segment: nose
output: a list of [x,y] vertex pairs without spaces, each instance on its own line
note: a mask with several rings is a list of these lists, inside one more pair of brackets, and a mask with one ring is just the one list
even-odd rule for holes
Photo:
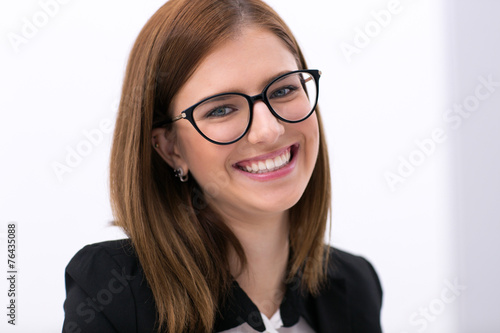
[[284,134],[285,130],[284,126],[271,112],[267,106],[263,101],[256,101],[253,107],[253,118],[251,126],[247,135],[249,142],[253,144],[262,143],[273,143],[277,141],[280,136]]

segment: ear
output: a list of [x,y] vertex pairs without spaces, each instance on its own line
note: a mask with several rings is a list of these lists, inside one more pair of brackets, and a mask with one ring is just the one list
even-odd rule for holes
[[180,153],[178,147],[175,134],[173,130],[168,131],[164,128],[156,128],[152,130],[152,142],[153,148],[163,159],[174,170],[180,167],[186,172],[189,170],[187,164]]

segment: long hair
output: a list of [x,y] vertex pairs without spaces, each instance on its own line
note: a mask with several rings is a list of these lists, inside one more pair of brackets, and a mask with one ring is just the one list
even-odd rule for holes
[[[152,148],[152,125],[167,116],[172,99],[208,53],[226,40],[236,35],[246,26],[257,26],[268,30],[282,40],[296,58],[299,68],[307,68],[303,55],[289,28],[271,8],[259,0],[171,0],[161,7],[143,27],[131,52],[126,71],[113,141],[110,170],[111,201],[116,224],[122,227],[131,240],[153,295],[158,314],[157,323],[158,329],[170,332],[199,331],[210,332],[213,327],[218,305],[229,291],[232,282],[227,255],[229,248],[234,249],[242,265],[246,264],[243,248],[236,237],[207,203],[202,191],[194,179],[182,184],[174,176],[173,171]],[[287,276],[288,283],[299,273],[302,277],[302,290],[317,294],[326,273],[325,266],[326,247],[323,240],[330,208],[330,174],[327,151],[321,119],[317,111],[320,135],[318,158],[310,180],[301,198],[290,211],[290,252]]]

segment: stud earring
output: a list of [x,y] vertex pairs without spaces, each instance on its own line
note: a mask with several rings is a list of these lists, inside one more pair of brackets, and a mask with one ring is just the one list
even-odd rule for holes
[[181,182],[186,182],[188,179],[188,174],[184,174],[184,172],[182,168],[177,168],[174,172],[176,177],[178,177],[179,178]]
[[156,148],[160,147],[159,146],[158,143],[155,143],[154,146]]

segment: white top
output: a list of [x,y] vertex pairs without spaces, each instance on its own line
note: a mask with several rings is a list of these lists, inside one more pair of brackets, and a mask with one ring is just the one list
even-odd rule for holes
[[[314,333],[314,331],[301,316],[299,320],[294,326],[290,327],[283,327],[283,324],[280,313],[279,309],[270,319],[265,315],[261,313],[261,317],[266,328],[265,333]],[[239,326],[230,329],[218,333],[253,333],[258,332],[245,322]]]

